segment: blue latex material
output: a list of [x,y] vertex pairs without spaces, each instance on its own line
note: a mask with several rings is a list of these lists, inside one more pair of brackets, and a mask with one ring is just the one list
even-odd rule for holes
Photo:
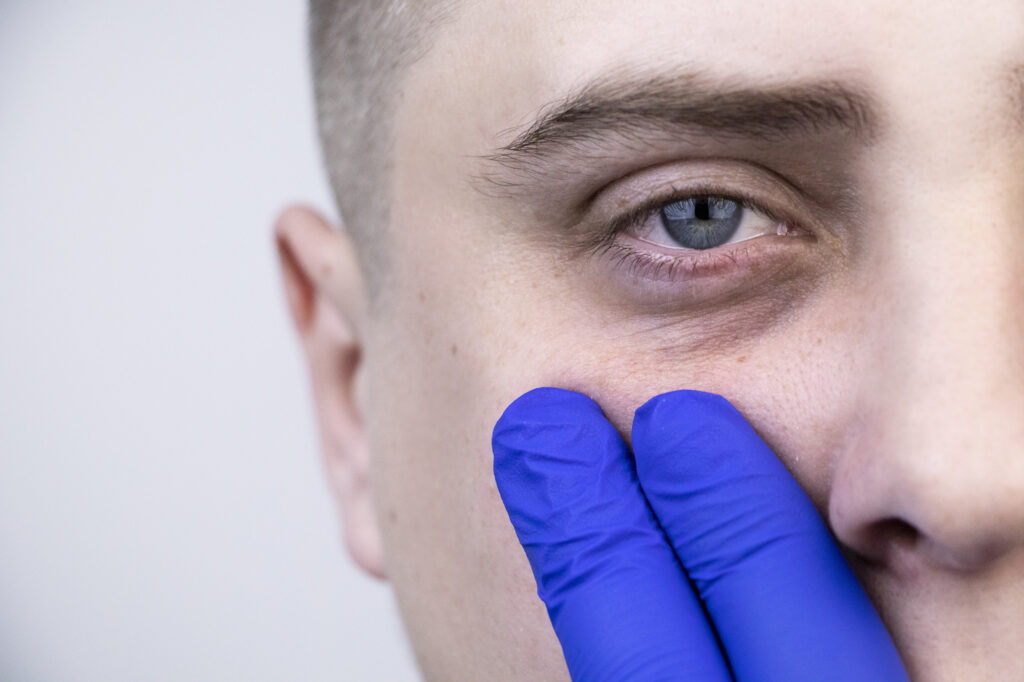
[[680,390],[655,397],[635,412],[631,452],[595,402],[580,393],[541,387],[523,395],[506,409],[493,430],[494,471],[500,494],[528,558],[574,682],[684,680],[888,682],[908,679],[890,637],[810,500],[738,411],[719,395]]

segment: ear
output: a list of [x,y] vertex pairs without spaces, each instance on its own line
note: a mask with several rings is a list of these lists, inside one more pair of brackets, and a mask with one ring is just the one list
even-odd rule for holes
[[309,366],[326,469],[338,506],[347,547],[356,563],[371,575],[381,578],[386,576],[384,559],[371,482],[368,440],[362,417],[362,385],[363,367],[361,360],[365,314],[363,282],[351,239],[346,233],[333,229],[321,215],[309,209],[291,205],[281,213],[275,224],[274,233],[289,308]]

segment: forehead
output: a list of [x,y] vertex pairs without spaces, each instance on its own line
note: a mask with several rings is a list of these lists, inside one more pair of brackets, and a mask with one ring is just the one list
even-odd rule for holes
[[453,143],[463,139],[473,147],[510,139],[516,126],[526,125],[538,110],[606,72],[633,68],[671,72],[692,72],[767,82],[820,79],[856,81],[870,89],[882,101],[926,102],[931,119],[946,117],[945,125],[957,125],[980,110],[962,106],[964,98],[1001,98],[997,110],[1022,106],[1020,96],[1009,95],[1024,77],[1024,15],[1019,0],[875,1],[851,3],[844,0],[774,0],[770,2],[650,0],[624,3],[618,0],[484,0],[466,3],[451,22],[439,31],[432,50],[409,73],[406,104],[416,104],[415,123],[423,123],[436,114],[432,129]]

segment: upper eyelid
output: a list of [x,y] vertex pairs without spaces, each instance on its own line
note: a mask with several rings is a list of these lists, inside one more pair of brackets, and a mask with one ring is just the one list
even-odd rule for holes
[[[767,166],[746,160],[719,157],[690,159],[666,163],[652,168],[641,169],[618,181],[611,183],[601,191],[620,184],[643,184],[642,188],[628,192],[635,196],[655,193],[662,191],[668,192],[675,187],[680,193],[692,186],[698,187],[702,184],[717,187],[720,193],[736,192],[749,195],[754,192],[746,190],[747,186],[757,186],[761,192],[766,193],[770,190],[779,190],[786,201],[813,202],[813,198],[806,194],[791,179]],[[679,180],[678,175],[682,172],[674,170],[680,166],[684,170],[696,165],[697,171],[689,173],[698,177],[697,181]],[[661,189],[650,190],[651,176],[655,176],[654,181]],[[669,175],[667,180],[658,183],[657,178],[659,174]]]

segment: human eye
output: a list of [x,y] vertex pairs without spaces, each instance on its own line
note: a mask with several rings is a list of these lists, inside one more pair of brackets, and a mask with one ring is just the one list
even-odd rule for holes
[[657,208],[639,228],[642,232],[636,235],[638,239],[663,247],[705,250],[743,241],[768,234],[789,235],[789,224],[784,220],[775,218],[741,198],[711,194],[697,194],[673,201]]
[[625,273],[634,281],[651,280],[663,283],[685,283],[690,280],[735,280],[745,273],[771,270],[769,265],[791,259],[815,241],[815,230],[805,225],[792,192],[778,188],[774,181],[734,172],[702,174],[699,169],[688,169],[689,178],[673,179],[660,187],[656,180],[649,181],[655,188],[644,188],[645,180],[633,181],[633,190],[608,201],[619,211],[608,218],[595,251],[607,255],[616,269]]
[[[644,274],[659,279],[674,279],[684,274],[697,275],[721,269],[728,263],[735,263],[739,252],[726,247],[768,236],[790,238],[805,236],[806,232],[791,220],[783,218],[747,199],[723,194],[697,193],[639,208],[622,218],[608,237],[617,240],[606,245],[607,250],[618,252],[621,264],[631,265],[633,274]],[[750,256],[748,247],[743,255]]]

